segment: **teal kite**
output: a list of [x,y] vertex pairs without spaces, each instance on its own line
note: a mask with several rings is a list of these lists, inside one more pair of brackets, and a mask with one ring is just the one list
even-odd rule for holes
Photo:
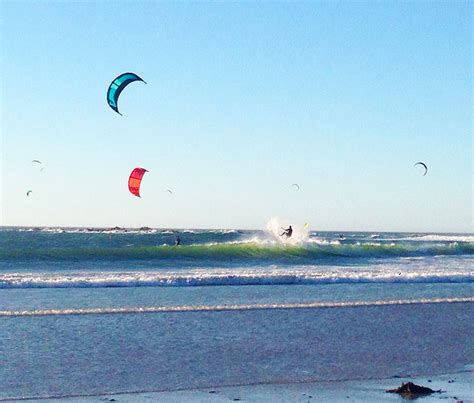
[[135,81],[141,81],[147,84],[144,80],[134,73],[128,72],[129,73],[124,73],[114,79],[110,85],[107,92],[107,101],[110,107],[116,112],[120,115],[122,115],[118,109],[118,99],[121,93],[126,86],[131,83]]

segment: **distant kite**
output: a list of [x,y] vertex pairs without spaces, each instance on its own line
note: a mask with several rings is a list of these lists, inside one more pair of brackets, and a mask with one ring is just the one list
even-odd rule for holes
[[421,162],[418,162],[414,164],[414,166],[418,165],[422,165],[425,169],[425,171],[423,175],[424,177],[427,174],[428,170],[428,169],[425,163]]
[[293,188],[294,186],[296,190],[299,191],[300,189],[299,185],[296,183],[292,184]]
[[138,197],[142,197],[140,195],[140,187],[142,179],[145,173],[149,171],[143,168],[135,168],[131,173],[128,182],[128,187],[130,192],[134,195]]
[[170,195],[174,193],[169,189],[167,189],[167,191]]
[[29,196],[32,192],[32,190],[28,190],[26,194],[27,196],[28,198]]
[[39,164],[41,167],[40,171],[43,171],[44,167],[42,162],[38,160],[35,159],[30,162],[34,163]]
[[119,76],[113,80],[108,89],[107,94],[107,101],[110,107],[116,112],[120,115],[122,115],[118,109],[118,99],[121,93],[127,85],[135,81],[143,81],[146,85],[146,82],[134,73],[124,73]]

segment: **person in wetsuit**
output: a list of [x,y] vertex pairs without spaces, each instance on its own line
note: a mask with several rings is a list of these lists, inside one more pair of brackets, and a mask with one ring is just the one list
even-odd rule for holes
[[290,224],[289,228],[283,230],[285,231],[279,236],[282,236],[284,235],[288,238],[290,238],[292,235],[293,230],[291,225]]

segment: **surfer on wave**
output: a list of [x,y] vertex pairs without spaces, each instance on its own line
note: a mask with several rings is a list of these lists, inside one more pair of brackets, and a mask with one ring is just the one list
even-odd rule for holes
[[284,235],[288,238],[290,238],[292,235],[293,230],[291,224],[287,229],[281,228],[285,231],[279,236],[284,236]]

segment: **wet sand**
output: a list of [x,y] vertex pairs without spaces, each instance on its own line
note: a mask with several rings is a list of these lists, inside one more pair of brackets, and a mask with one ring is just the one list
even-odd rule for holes
[[325,382],[283,384],[269,384],[189,390],[166,392],[153,392],[99,396],[80,397],[64,399],[69,402],[102,402],[106,401],[129,402],[145,402],[156,401],[168,403],[184,402],[213,403],[238,401],[247,402],[273,402],[277,403],[298,402],[403,402],[407,400],[396,394],[385,393],[386,389],[395,388],[406,382],[410,382],[429,387],[434,390],[442,389],[442,392],[420,398],[423,403],[438,402],[457,402],[470,403],[474,402],[474,366],[465,368],[456,373],[428,376],[393,378],[374,380],[360,380]]

